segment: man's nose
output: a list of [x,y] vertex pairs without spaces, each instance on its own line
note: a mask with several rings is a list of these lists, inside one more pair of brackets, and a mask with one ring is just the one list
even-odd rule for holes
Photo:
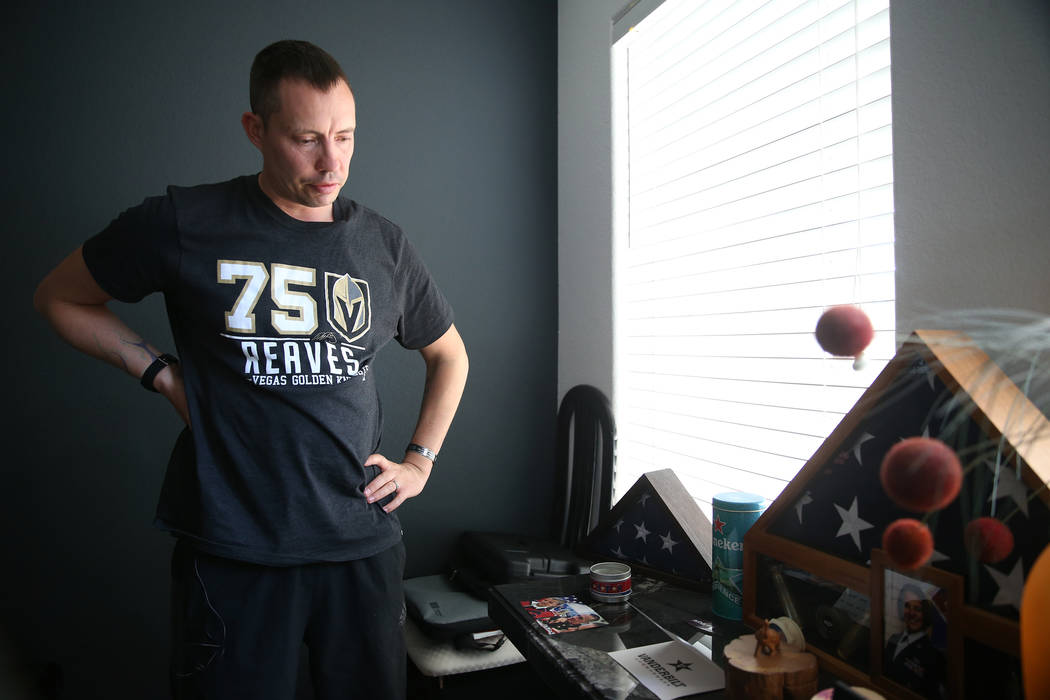
[[317,170],[325,172],[339,170],[340,161],[335,144],[329,140],[325,140],[320,151],[316,165]]

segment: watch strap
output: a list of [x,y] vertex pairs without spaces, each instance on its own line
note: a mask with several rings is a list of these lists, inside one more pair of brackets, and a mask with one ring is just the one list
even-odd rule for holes
[[176,356],[167,353],[163,353],[154,360],[145,371],[140,378],[140,382],[143,387],[148,390],[156,393],[157,391],[154,385],[154,381],[158,373],[171,364],[178,364],[179,360]]

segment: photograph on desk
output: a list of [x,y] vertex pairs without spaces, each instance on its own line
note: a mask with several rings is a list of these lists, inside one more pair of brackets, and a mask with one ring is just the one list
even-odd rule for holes
[[557,634],[598,627],[609,623],[593,609],[583,603],[573,594],[563,596],[550,596],[529,601],[521,601],[521,606],[547,634]]

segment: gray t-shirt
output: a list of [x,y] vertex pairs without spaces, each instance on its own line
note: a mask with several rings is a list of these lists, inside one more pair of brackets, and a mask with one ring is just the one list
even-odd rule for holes
[[132,303],[153,292],[162,291],[184,376],[192,426],[176,440],[157,508],[156,526],[191,539],[196,547],[216,555],[270,565],[361,559],[395,544],[401,535],[397,517],[366,501],[362,489],[379,471],[362,463],[379,446],[383,420],[372,366],[377,352],[392,338],[408,349],[419,349],[440,338],[453,322],[452,310],[398,226],[351,200],[338,198],[332,223],[303,222],[287,216],[260,189],[255,175],[222,183],[189,188],[169,187],[167,196],[151,198],[125,212],[83,246],[84,260],[99,285],[116,299]]

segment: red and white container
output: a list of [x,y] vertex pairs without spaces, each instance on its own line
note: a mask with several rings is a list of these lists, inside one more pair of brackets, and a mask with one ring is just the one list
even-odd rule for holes
[[607,603],[615,603],[626,602],[631,593],[631,569],[629,565],[618,562],[599,562],[590,567],[590,593],[592,598],[597,601]]

